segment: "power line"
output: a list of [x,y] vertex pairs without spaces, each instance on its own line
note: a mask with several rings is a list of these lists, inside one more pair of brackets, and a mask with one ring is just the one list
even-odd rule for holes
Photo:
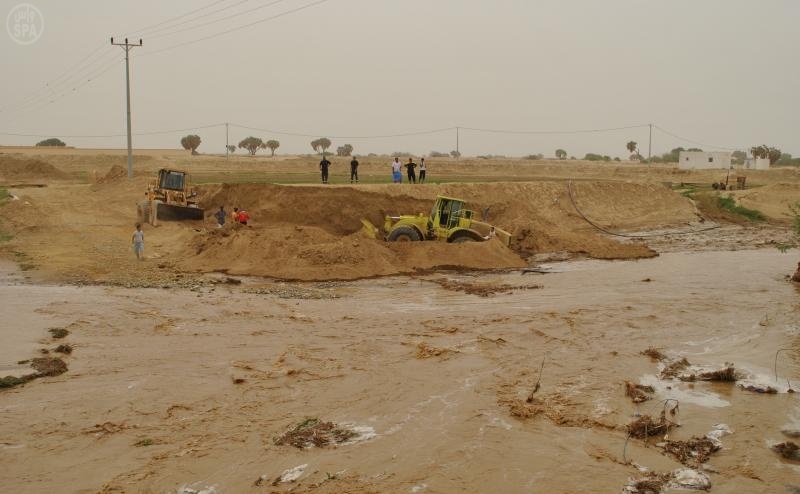
[[[71,85],[77,84],[95,70],[94,66],[101,64],[105,68],[110,68],[112,59],[107,56],[113,52],[106,43],[102,43],[57,76],[47,82],[36,90],[23,97],[0,108],[0,112],[5,113],[18,112],[33,107],[39,108],[55,101],[52,95]],[[140,29],[133,32],[143,32],[196,13],[229,0],[217,0],[205,6]],[[66,94],[84,86],[86,81],[81,84],[62,94]],[[242,0],[226,8],[229,8],[250,0]],[[98,77],[93,75],[89,80]],[[214,13],[225,9],[221,9],[213,12]],[[55,98],[61,98],[61,94]],[[106,50],[98,55],[104,49]]]
[[[157,34],[188,23],[191,23],[204,18],[229,9],[250,1],[251,0],[241,0],[233,4],[207,13],[181,22],[152,31],[150,38],[156,38],[173,34],[175,33]],[[207,23],[196,26],[191,26],[174,32],[181,32],[215,22],[213,19]],[[233,16],[239,15],[238,12],[237,14],[233,14]],[[226,19],[225,17],[218,20]],[[243,13],[248,11],[244,11]]]
[[735,151],[736,148],[725,147],[706,144],[693,140],[682,137],[666,130],[662,128],[657,125],[654,125],[655,128],[668,135],[679,140],[694,144],[708,148],[712,148],[725,150],[730,151]]
[[[117,66],[122,60],[116,57],[109,64],[99,68],[99,69],[92,73],[87,75],[85,80],[73,87],[61,92],[61,93],[54,96],[49,96],[40,101],[35,102],[13,111],[17,112],[24,110],[28,112],[35,112],[46,106],[62,99],[67,96],[76,92],[83,87],[96,80],[101,76]],[[80,82],[76,80],[75,83]]]
[[155,54],[167,51],[199,42],[211,39],[259,24],[265,22],[266,22],[307,9],[329,1],[330,0],[318,0],[308,4],[267,17],[242,25],[213,34],[192,40],[180,43],[157,50],[140,54],[139,57],[143,56]]
[[[62,135],[57,133],[45,134],[36,134],[16,133],[0,132],[1,135],[24,137],[45,137],[58,136],[64,138],[105,138],[124,137],[128,134],[113,134],[91,135]],[[224,126],[224,123],[219,123],[207,125],[183,128],[135,133],[131,134],[135,136],[142,136],[166,134],[211,128]]]
[[9,103],[0,109],[0,112],[15,112],[25,108],[34,104],[38,104],[39,100],[50,97],[55,93],[67,86],[75,83],[82,79],[85,74],[94,70],[94,66],[101,62],[107,64],[110,60],[108,57],[112,50],[108,50],[98,55],[98,52],[108,45],[104,45],[99,49],[95,49],[75,64],[55,78],[50,80],[38,89],[14,102]]
[[183,32],[213,24],[249,13],[258,10],[286,1],[287,0],[275,0],[263,5],[239,12],[223,17],[217,19],[213,19],[207,22],[198,25],[192,26],[175,31],[162,34],[157,34],[151,38],[158,38],[166,36],[171,36]]
[[537,135],[560,134],[572,134],[597,133],[633,129],[647,127],[649,124],[642,124],[638,125],[635,125],[619,127],[594,129],[572,130],[556,130],[552,131],[548,130],[543,131],[541,130],[528,131],[524,130],[507,130],[465,127],[460,126],[459,129],[472,131],[476,132],[525,135]]
[[435,129],[393,134],[377,135],[343,136],[320,134],[306,134],[282,131],[246,126],[234,123],[230,123],[231,126],[243,129],[256,131],[271,134],[299,137],[315,138],[323,135],[332,139],[371,139],[388,138],[405,137],[432,134],[451,131],[456,127],[450,127]]
[[[182,18],[191,15],[228,0],[217,0],[199,8],[174,17],[168,19],[155,24],[150,25],[140,29],[127,33],[126,36],[131,36],[135,35],[140,36],[145,34],[152,29]],[[242,0],[247,1],[249,0]]]

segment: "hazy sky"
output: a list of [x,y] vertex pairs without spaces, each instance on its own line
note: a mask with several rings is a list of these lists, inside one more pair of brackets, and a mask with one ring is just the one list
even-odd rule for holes
[[[110,36],[143,38],[144,46],[132,50],[131,71],[134,134],[229,123],[314,136],[356,136],[397,134],[458,126],[491,129],[550,131],[611,128],[653,123],[667,131],[709,145],[740,148],[763,142],[800,156],[800,55],[800,0],[662,0],[331,0],[215,38],[156,52],[295,9],[320,0],[135,0],[27,0],[41,11],[45,25],[38,41],[21,46],[4,30],[0,33],[3,74],[0,95],[0,132],[55,136],[125,134],[124,64],[122,48],[108,46]],[[461,130],[460,147],[463,154],[551,155],[557,147],[581,158],[586,151],[626,157],[625,142],[636,139],[647,154],[647,127],[594,134],[498,134]],[[455,149],[455,130],[428,135],[377,139],[331,138],[335,146],[350,142],[358,153],[404,151],[422,153]],[[310,139],[230,127],[231,144],[249,135],[281,140],[280,153],[310,152]],[[176,147],[187,132],[133,137],[135,148]],[[194,131],[202,137],[201,152],[224,152],[225,130],[222,126]],[[64,137],[68,144],[84,147],[125,147],[125,137],[88,138]],[[653,151],[660,153],[679,145],[694,146],[654,130]],[[0,135],[0,144],[33,144],[40,138]],[[2,0],[0,13],[5,20],[19,2]]]

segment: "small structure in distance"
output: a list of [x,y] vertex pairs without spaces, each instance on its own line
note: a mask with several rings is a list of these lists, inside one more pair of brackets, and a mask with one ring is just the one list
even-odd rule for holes
[[695,151],[680,151],[679,155],[678,166],[679,169],[727,169],[731,168],[732,161],[730,152],[717,152]]

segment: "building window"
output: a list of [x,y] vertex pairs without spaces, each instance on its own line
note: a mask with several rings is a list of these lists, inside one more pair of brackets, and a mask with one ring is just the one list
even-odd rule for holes
[[713,163],[714,159],[713,161],[713,157],[709,157],[708,160],[709,163]]

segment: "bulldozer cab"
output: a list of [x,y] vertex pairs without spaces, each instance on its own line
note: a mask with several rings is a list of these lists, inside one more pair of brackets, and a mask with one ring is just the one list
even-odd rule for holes
[[177,191],[181,191],[185,190],[186,180],[186,176],[185,172],[169,170],[167,169],[162,169],[159,171],[158,182],[159,188],[164,189]]

